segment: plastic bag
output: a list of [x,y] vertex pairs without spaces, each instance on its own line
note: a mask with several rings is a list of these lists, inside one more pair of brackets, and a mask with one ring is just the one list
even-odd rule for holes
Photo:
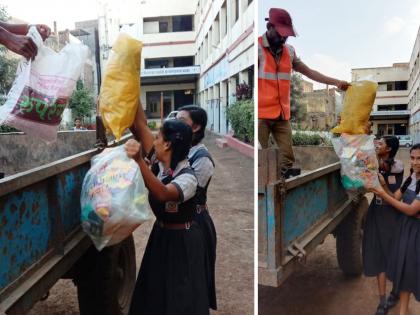
[[337,126],[330,131],[333,133],[364,134],[374,102],[376,96],[376,92],[378,84],[376,82],[364,80],[366,81],[362,81],[352,82],[350,87],[346,90],[344,101],[343,110],[341,114],[341,121],[339,126]]
[[140,66],[142,43],[126,34],[121,33],[114,44],[106,68],[105,73],[100,92],[100,111],[105,128],[110,132],[119,140],[126,129],[132,126],[139,103],[140,91]]
[[0,124],[6,124],[14,127],[32,136],[38,137],[48,142],[56,140],[58,128],[62,118],[62,114],[71,96],[86,60],[88,53],[87,46],[80,44],[68,44],[58,53],[47,47],[43,44],[42,39],[34,25],[29,30],[28,35],[38,47],[38,54],[33,61],[22,59],[19,64],[16,78],[11,89],[8,94],[6,103],[0,107]]
[[113,245],[120,242],[130,235],[140,224],[150,218],[151,212],[149,208],[146,189],[138,166],[135,161],[127,157],[125,150],[123,146],[116,147],[118,148],[107,149],[93,158],[91,168],[87,173],[84,179],[81,194],[81,214],[82,226],[84,230],[91,238],[97,249],[101,250],[103,247]]
[[356,190],[363,189],[363,187],[377,187],[380,185],[378,177],[378,171],[379,167],[374,144],[374,136],[364,135],[344,135],[332,139],[334,149],[340,160],[341,164],[341,169],[342,183],[345,189],[350,190]]

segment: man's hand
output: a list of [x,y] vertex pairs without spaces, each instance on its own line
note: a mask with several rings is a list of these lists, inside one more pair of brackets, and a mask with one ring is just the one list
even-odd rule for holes
[[36,27],[41,36],[44,42],[49,36],[50,36],[51,32],[50,28],[46,25],[42,24],[37,24]]
[[37,47],[31,38],[27,36],[21,35],[17,35],[10,33],[7,39],[4,43],[5,46],[10,50],[20,55],[21,55],[27,59],[31,59],[33,60],[37,54]]
[[350,83],[345,81],[337,80],[337,81],[334,85],[339,89],[345,91],[347,90],[350,85],[351,87],[351,84]]

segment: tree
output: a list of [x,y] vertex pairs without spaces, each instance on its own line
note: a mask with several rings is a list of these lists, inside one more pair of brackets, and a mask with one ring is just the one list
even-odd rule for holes
[[[6,100],[6,95],[10,89],[14,80],[18,62],[18,59],[11,58],[7,56],[7,50],[4,46],[0,45],[0,106],[4,104]],[[6,8],[0,4],[0,21],[7,21],[9,18]],[[11,132],[18,131],[17,129],[4,125],[0,125],[0,132]]]
[[290,100],[291,110],[291,121],[295,123],[299,123],[305,120],[306,116],[306,107],[303,101],[303,87],[302,78],[300,74],[294,72],[292,75],[291,86],[291,96]]
[[[4,46],[0,45],[0,95],[6,95],[10,89],[14,80],[18,62],[18,59],[12,58],[7,55],[7,50]],[[6,21],[10,18],[5,7],[0,5],[0,21]],[[0,101],[0,105],[4,104],[5,99],[1,97]]]
[[73,93],[69,101],[69,108],[71,109],[73,117],[81,118],[82,119],[85,117],[90,117],[92,111],[94,107],[94,98],[91,91],[89,89],[85,88],[82,81],[78,80],[76,85],[76,89]]

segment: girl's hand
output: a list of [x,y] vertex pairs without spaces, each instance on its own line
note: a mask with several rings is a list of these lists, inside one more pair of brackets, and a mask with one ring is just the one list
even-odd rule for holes
[[382,186],[371,186],[368,185],[364,187],[366,188],[368,192],[373,192],[375,194],[380,197],[384,195],[382,194],[386,194],[386,193],[383,188]]
[[128,157],[133,159],[136,161],[138,161],[140,159],[141,155],[141,144],[137,141],[133,139],[131,139],[127,141],[124,146]]
[[378,176],[379,181],[382,187],[385,187],[387,185],[385,180],[382,174],[379,173]]

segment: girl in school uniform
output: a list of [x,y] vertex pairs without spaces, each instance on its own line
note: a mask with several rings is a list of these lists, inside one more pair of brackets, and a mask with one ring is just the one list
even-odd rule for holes
[[175,119],[164,123],[160,130],[156,139],[150,142],[150,130],[138,138],[143,138],[148,153],[153,145],[156,161],[150,169],[143,157],[144,153],[139,142],[130,139],[125,145],[128,156],[136,160],[142,173],[145,184],[149,191],[149,202],[156,219],[145,250],[131,304],[129,315],[202,315],[209,315],[208,291],[205,270],[205,253],[203,236],[200,227],[194,221],[197,203],[195,198],[197,186],[197,180],[187,158],[191,145],[192,137],[192,129],[186,124]]
[[180,107],[177,115],[177,119],[182,121],[189,125],[193,131],[192,147],[189,152],[188,157],[190,164],[194,171],[198,181],[197,194],[197,209],[195,215],[195,219],[202,229],[204,237],[207,256],[207,276],[209,288],[209,298],[210,308],[217,310],[215,278],[216,246],[217,240],[216,229],[207,207],[207,190],[214,172],[215,164],[207,148],[201,141],[205,135],[205,130],[207,123],[207,115],[204,109],[198,106],[192,105]]
[[392,247],[392,251],[386,273],[389,279],[393,282],[395,290],[400,291],[400,306],[399,315],[406,315],[408,310],[409,298],[411,293],[415,296],[416,300],[420,301],[420,193],[420,144],[416,144],[410,149],[411,169],[411,175],[406,179],[401,187],[393,194],[386,186],[382,177],[381,180],[382,187],[371,188],[367,188],[381,198],[390,205],[404,214],[398,222],[394,241]]
[[[401,213],[386,202],[380,196],[375,195],[369,207],[364,228],[362,252],[363,256],[363,264],[364,274],[369,277],[377,277],[380,300],[375,315],[381,315],[386,314],[387,309],[393,307],[398,300],[398,294],[392,290],[387,300],[386,297],[386,270],[391,253],[392,243],[397,225],[397,221]],[[382,175],[389,190],[393,193],[402,185],[404,169],[403,163],[399,160],[395,160],[395,156],[399,148],[399,140],[394,136],[386,136],[375,142],[375,147],[379,162],[379,170]]]

